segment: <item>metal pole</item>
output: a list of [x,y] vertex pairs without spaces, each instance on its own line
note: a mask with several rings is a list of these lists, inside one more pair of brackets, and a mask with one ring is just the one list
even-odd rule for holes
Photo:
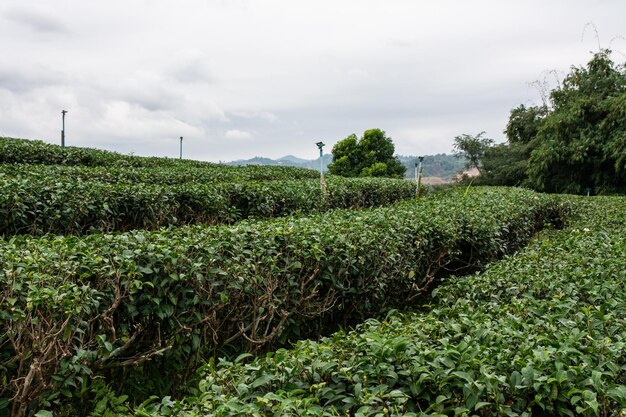
[[63,110],[62,111],[62,124],[61,141],[61,145],[63,149],[65,146],[65,114],[69,111]]
[[425,157],[421,156],[419,158],[418,156],[419,162],[418,177],[417,182],[418,198],[420,194],[421,181],[422,175],[422,169],[423,171],[422,163],[424,158]]
[[183,143],[183,138],[181,135],[180,140],[180,155],[179,159],[182,160],[182,151],[183,153],[182,149]]
[[414,171],[416,187],[416,197],[419,197],[419,192],[418,173],[418,164],[419,163],[415,162]]
[[320,172],[321,190],[324,191],[325,189],[325,184],[323,170],[323,151],[321,147],[320,150]]
[[324,142],[319,142],[315,144],[318,146],[320,153],[320,184],[322,192],[325,191],[325,184],[323,170],[323,146],[325,146]]

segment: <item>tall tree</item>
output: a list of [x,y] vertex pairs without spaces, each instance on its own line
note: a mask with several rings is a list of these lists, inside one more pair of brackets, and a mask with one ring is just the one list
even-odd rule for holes
[[519,186],[527,181],[527,163],[534,145],[534,141],[543,120],[549,111],[546,106],[535,106],[527,107],[522,104],[512,110],[505,131],[508,140],[507,143],[500,144],[487,148],[482,159],[482,168],[479,183],[492,185]]
[[386,136],[385,132],[379,129],[372,129],[365,131],[360,141],[354,133],[335,144],[332,149],[333,161],[328,167],[330,173],[343,176],[352,177],[360,176],[365,177],[369,176],[402,178],[405,168],[396,156],[394,157],[395,148],[393,144],[392,139]]
[[455,137],[453,147],[455,151],[455,155],[460,158],[463,157],[467,159],[466,168],[475,168],[481,171],[481,160],[489,147],[493,145],[494,141],[491,139],[484,137],[485,133],[484,131],[474,136],[467,134],[463,134]]
[[601,50],[594,54],[586,66],[572,67],[571,71],[559,86],[549,93],[549,106],[531,107],[520,106],[512,110],[505,132],[508,139],[507,143],[488,148],[482,160],[483,166],[481,182],[489,184],[514,185],[522,184],[544,192],[582,193],[588,190],[594,193],[626,193],[626,66],[616,64],[610,59],[611,51]]
[[626,111],[623,106],[626,102],[626,66],[615,64],[610,58],[610,50],[602,50],[595,54],[585,67],[574,67],[559,87],[552,91],[550,95],[552,110],[544,119],[533,140],[536,145],[530,155],[527,168],[528,184],[537,189],[549,192],[581,193],[588,189],[595,193],[616,192],[626,192]]

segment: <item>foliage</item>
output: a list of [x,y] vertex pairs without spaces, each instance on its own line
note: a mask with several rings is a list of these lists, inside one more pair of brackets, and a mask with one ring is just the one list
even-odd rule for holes
[[401,178],[404,174],[406,168],[401,164],[397,157],[394,157],[394,146],[392,140],[386,136],[385,132],[379,129],[373,129],[365,131],[360,141],[354,133],[335,144],[332,151],[333,157],[333,161],[328,167],[330,173],[337,175],[349,177],[392,177]]
[[542,124],[537,136],[537,147],[532,151],[528,167],[529,183],[539,189],[551,192],[583,193],[586,188],[590,188],[596,193],[626,191],[626,170],[623,163],[626,146],[626,117],[622,105],[626,100],[626,67],[614,65],[610,58],[610,51],[604,50],[595,54],[586,67],[579,68],[573,67],[571,72],[565,79],[560,87],[552,91],[550,96],[553,108]]
[[[466,161],[465,159],[456,157],[452,154],[445,154],[425,155],[422,163],[424,177],[440,177],[443,179],[453,179],[459,172],[463,171]],[[406,169],[405,174],[405,178],[414,178],[415,174],[415,166],[418,162],[418,157],[412,156],[397,156]]]
[[337,208],[349,208],[370,207],[389,203],[414,196],[414,186],[404,180],[329,177],[327,181],[327,193],[322,195],[319,190],[319,180],[244,181],[238,182],[186,182],[181,184],[167,185],[126,182],[104,182],[82,179],[81,174],[87,177],[95,173],[89,168],[86,173],[73,167],[78,178],[52,174],[50,170],[21,168],[18,174],[11,177],[0,174],[0,235],[57,233],[68,234],[82,234],[100,231],[125,231],[138,228],[151,229],[172,225],[230,223],[248,217],[276,217],[290,214],[319,212]]
[[[281,166],[255,166],[251,165],[239,167],[208,163],[204,165],[194,166],[201,161],[183,161],[179,164],[171,166],[120,166],[54,165],[19,163],[8,163],[0,164],[0,175],[9,177],[24,176],[33,176],[41,178],[47,178],[51,181],[65,181],[70,180],[93,181],[107,183],[177,185],[189,183],[207,183],[232,182],[282,180],[310,179],[319,179],[319,172],[310,170]],[[163,158],[164,162],[170,161]]]
[[473,270],[523,245],[535,231],[548,222],[561,222],[567,210],[557,199],[518,189],[472,189],[468,191],[452,190],[421,199],[369,210],[338,210],[311,217],[291,217],[266,221],[244,221],[234,226],[175,228],[153,232],[139,230],[127,233],[91,235],[79,238],[47,235],[41,238],[19,236],[0,241],[0,360],[1,397],[19,415],[45,407],[52,410],[57,404],[83,403],[91,381],[103,378],[134,399],[175,391],[192,374],[200,359],[219,354],[258,352],[299,338],[310,337],[357,322],[392,308],[406,306],[429,290],[435,279],[453,271]]
[[610,50],[599,50],[584,67],[572,67],[571,71],[561,84],[550,93],[550,108],[521,106],[512,110],[506,131],[508,143],[487,151],[484,158],[485,174],[482,182],[486,184],[522,184],[543,192],[562,192],[580,194],[589,191],[596,194],[626,192],[626,66],[613,63]]
[[626,321],[626,294],[623,288],[626,277],[626,226],[623,197],[577,201],[581,210],[578,222],[563,231],[550,231],[514,256],[493,264],[483,273],[468,277],[452,277],[436,289],[432,302],[423,312],[390,314],[383,321],[369,320],[350,333],[340,332],[319,341],[301,341],[292,349],[283,349],[252,359],[244,355],[232,360],[210,361],[198,371],[203,375],[196,393],[184,401],[148,402],[135,410],[134,416],[241,416],[245,415],[324,416],[352,415],[359,416],[523,416],[540,415],[563,416],[620,416],[626,413]]
[[504,186],[521,186],[525,184],[527,178],[526,171],[528,158],[530,154],[530,148],[527,144],[509,143],[507,144],[497,144],[486,149],[481,161],[482,165],[481,173],[477,180],[477,184]]
[[474,136],[467,134],[463,134],[455,137],[453,147],[455,150],[455,156],[467,159],[466,168],[477,168],[480,172],[481,166],[481,160],[485,153],[486,149],[494,143],[493,139],[485,138],[485,132],[481,132]]
[[535,138],[541,126],[542,121],[549,112],[545,106],[535,106],[527,107],[522,104],[512,110],[504,133],[505,133],[510,144],[528,144]]
[[511,110],[511,114],[505,130],[508,142],[504,144],[498,144],[487,148],[482,158],[482,170],[478,182],[482,184],[505,186],[518,186],[526,184],[528,160],[532,151],[536,145],[534,140],[544,119],[549,110],[544,106],[538,107],[534,106],[528,107],[521,105]]

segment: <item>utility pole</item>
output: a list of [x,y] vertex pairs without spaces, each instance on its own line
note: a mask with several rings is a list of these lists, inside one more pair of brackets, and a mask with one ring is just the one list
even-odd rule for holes
[[317,147],[319,148],[320,154],[320,183],[322,192],[326,191],[325,190],[325,184],[323,170],[323,146],[325,146],[325,144],[321,141],[316,143]]
[[65,146],[65,116],[68,111],[66,110],[62,110],[62,124],[61,141],[61,145],[63,149]]
[[183,148],[182,149],[183,145],[183,138],[181,135],[180,140],[180,155],[179,159],[182,160]]
[[419,162],[419,169],[416,163],[416,197],[418,197],[419,199],[420,193],[421,183],[422,173],[423,169],[422,164],[424,158],[423,156],[419,156],[418,158]]

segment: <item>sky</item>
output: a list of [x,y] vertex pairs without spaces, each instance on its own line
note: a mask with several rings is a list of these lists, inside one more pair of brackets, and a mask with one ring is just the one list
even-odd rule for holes
[[100,2],[80,0],[0,0],[0,136],[37,139],[60,144],[62,124],[61,110],[65,110],[66,145],[101,148],[127,154],[178,157],[181,135],[184,158],[214,161],[228,161],[259,156],[274,158],[290,155],[312,160],[320,154],[315,143],[323,140],[327,154],[335,143],[353,133],[361,136],[366,129],[381,128],[393,139],[398,155],[450,154],[455,135],[485,133],[500,143],[512,107],[541,104],[543,94],[565,77],[572,65],[583,66],[599,48],[612,48],[615,61],[626,62],[626,0],[480,0],[110,0]]

